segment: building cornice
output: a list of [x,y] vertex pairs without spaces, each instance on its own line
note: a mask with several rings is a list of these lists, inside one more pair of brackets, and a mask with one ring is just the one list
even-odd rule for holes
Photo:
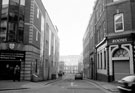
[[110,37],[116,37],[128,35],[133,34],[135,34],[135,31],[123,31],[125,32],[116,33],[112,33],[107,35],[108,39]]
[[120,4],[127,2],[129,2],[129,0],[121,0],[123,1],[118,1],[109,3],[105,6],[107,7]]

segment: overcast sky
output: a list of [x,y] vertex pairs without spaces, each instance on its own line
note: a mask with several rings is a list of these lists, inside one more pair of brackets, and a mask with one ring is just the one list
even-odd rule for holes
[[89,18],[90,20],[90,15],[92,14],[94,3],[95,5],[95,0],[42,0],[49,15],[53,23],[53,24],[57,26],[59,31],[60,45],[60,55],[79,55],[81,54],[83,49],[81,48],[83,47],[82,44],[83,36],[85,32],[86,28],[88,24]]

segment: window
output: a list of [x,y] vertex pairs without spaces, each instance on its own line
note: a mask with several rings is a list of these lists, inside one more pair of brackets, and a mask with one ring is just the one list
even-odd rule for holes
[[9,8],[10,6],[9,10],[8,21],[8,41],[13,42],[15,42],[17,40],[16,35],[17,37],[18,28],[18,24],[19,10],[19,0],[10,0],[9,5],[10,5]]
[[24,24],[24,10],[25,0],[2,0],[2,4],[1,17],[1,21],[0,26],[1,24],[0,33],[0,41],[9,41],[14,42],[12,41],[18,42],[22,42],[23,40]]
[[101,66],[101,70],[103,65],[102,60],[102,50],[100,55],[101,55],[100,57],[101,59],[100,58],[101,62],[100,60],[101,64],[100,62]]
[[36,31],[36,41],[38,41],[38,31]]
[[24,14],[25,7],[24,9],[25,5],[25,0],[20,0],[19,14],[18,25],[17,38],[18,43],[19,42],[23,42],[24,30],[24,16],[25,12]]
[[6,5],[9,4],[9,0],[2,0],[2,5]]
[[37,7],[37,18],[39,18],[39,9]]
[[119,13],[121,14],[117,14],[114,16],[114,20],[115,32],[119,32],[124,31],[124,26],[123,13]]
[[10,5],[14,5],[15,6],[19,5],[19,0],[10,0]]
[[8,22],[8,41],[15,42],[16,38],[17,26],[16,22]]
[[106,50],[104,50],[104,69],[106,69]]
[[104,11],[105,4],[105,0],[103,0],[103,4],[102,2],[103,6],[102,8],[104,8],[102,10]]
[[98,70],[99,68],[99,55],[98,53],[97,62],[98,60],[97,65]]
[[114,54],[113,57],[129,57],[128,51],[125,51],[127,50],[120,48],[122,49],[117,50]]
[[48,59],[45,59],[45,66],[48,67]]
[[46,32],[50,33],[49,32],[49,26],[47,22],[46,24]]
[[9,0],[2,0],[2,4],[1,15],[0,30],[0,41],[6,41],[7,35],[7,29],[8,15],[8,8]]
[[20,0],[20,5],[21,5],[25,6],[25,0]]
[[35,67],[35,73],[39,72],[38,71],[38,65],[37,60],[36,58]]

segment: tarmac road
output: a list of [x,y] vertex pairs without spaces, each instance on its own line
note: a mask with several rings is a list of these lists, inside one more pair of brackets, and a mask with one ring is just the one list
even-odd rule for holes
[[63,79],[54,83],[48,84],[49,85],[37,86],[39,87],[33,86],[31,84],[31,88],[29,89],[13,90],[0,91],[0,93],[109,93],[103,90],[99,87],[95,85],[91,82],[87,82],[86,80],[74,80],[70,78],[71,79],[65,78],[67,79]]

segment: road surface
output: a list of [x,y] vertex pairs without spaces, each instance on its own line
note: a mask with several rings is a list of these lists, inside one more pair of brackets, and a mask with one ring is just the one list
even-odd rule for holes
[[98,86],[91,82],[84,80],[74,80],[74,77],[69,75],[67,76],[66,76],[61,80],[54,83],[48,84],[49,85],[45,85],[42,87],[34,87],[30,89],[14,90],[4,91],[0,91],[0,93],[109,93],[107,92],[103,89],[102,89]]

